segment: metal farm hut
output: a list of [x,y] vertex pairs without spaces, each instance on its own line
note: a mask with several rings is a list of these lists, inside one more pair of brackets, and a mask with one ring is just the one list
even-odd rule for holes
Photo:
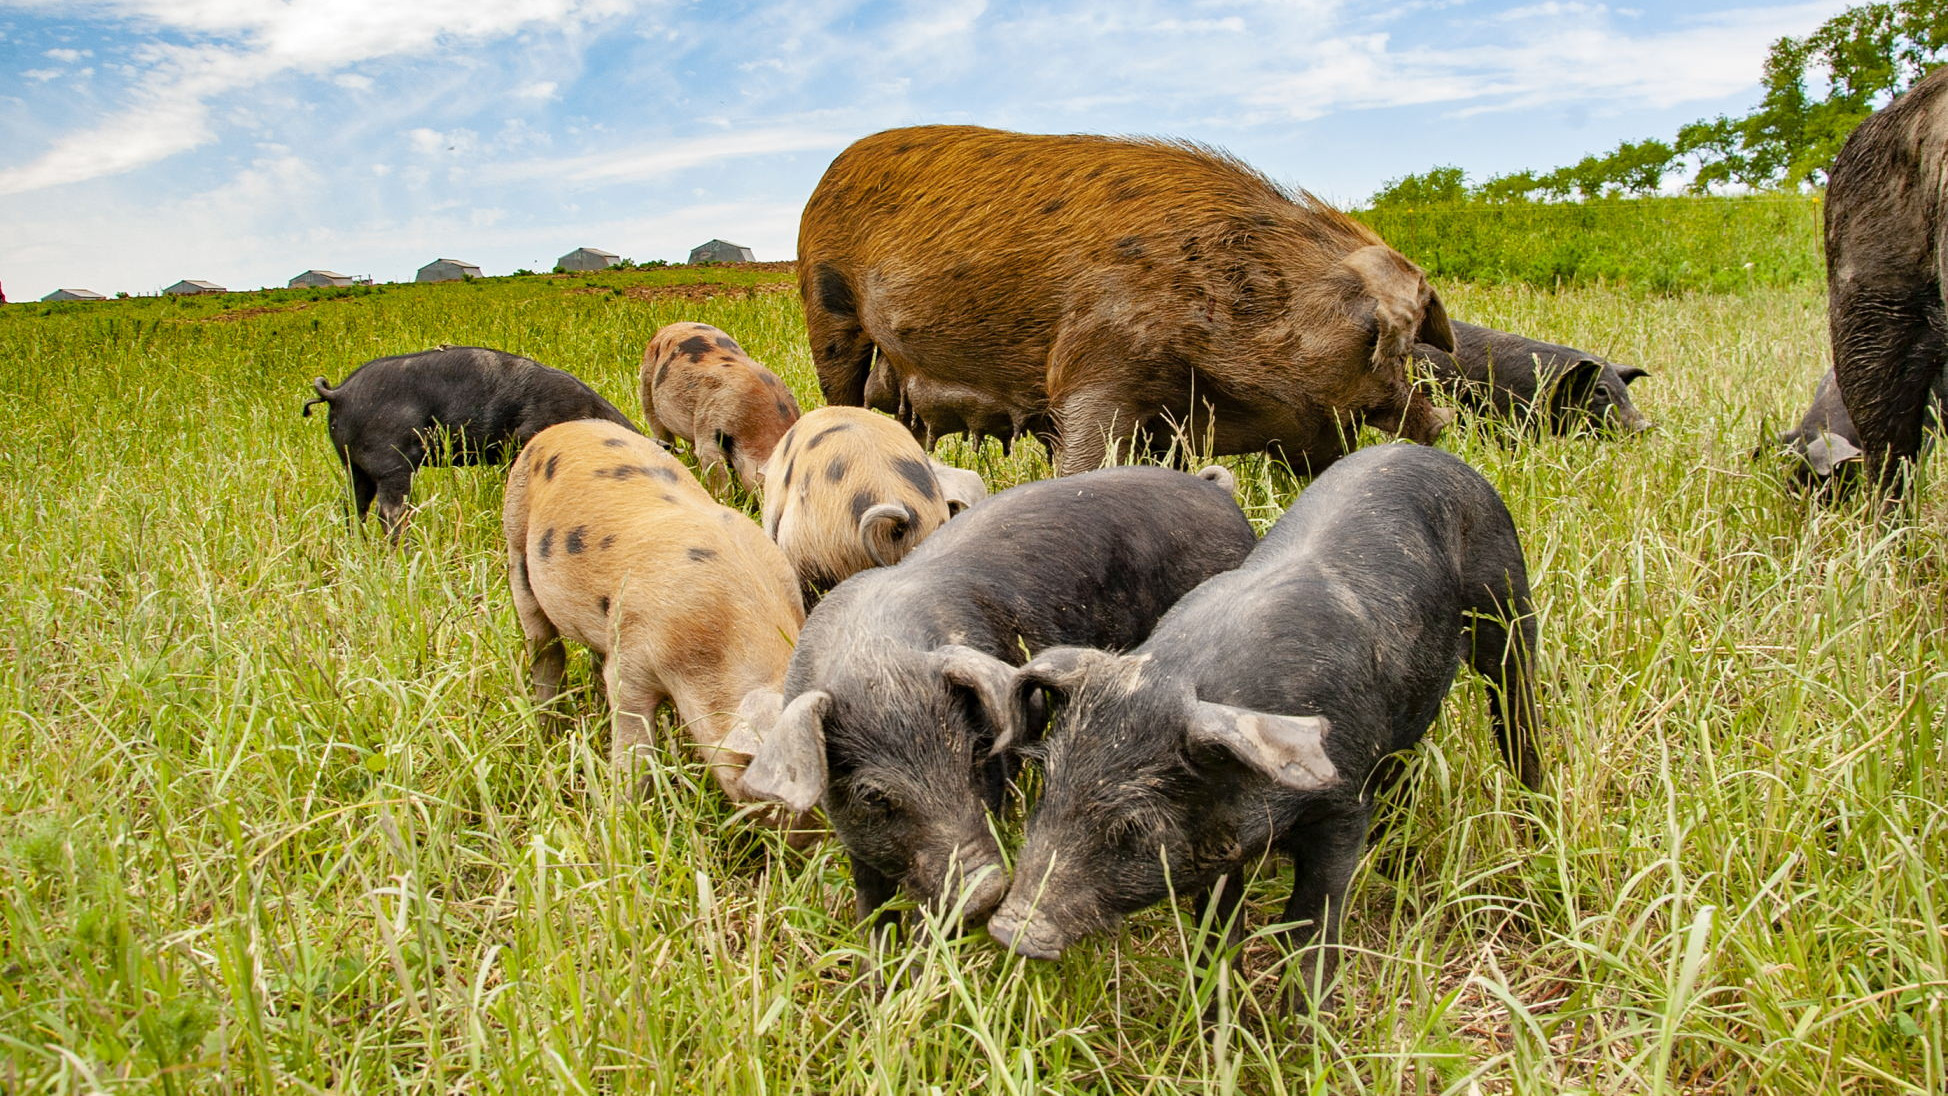
[[597,271],[614,266],[620,261],[620,257],[614,253],[591,247],[581,247],[560,257],[556,265],[558,269],[571,272]]
[[442,282],[482,277],[480,269],[473,264],[457,260],[442,258],[433,261],[418,269],[415,278],[415,282]]
[[736,262],[751,262],[756,261],[754,254],[750,248],[718,239],[713,239],[692,249],[687,260],[689,264]]

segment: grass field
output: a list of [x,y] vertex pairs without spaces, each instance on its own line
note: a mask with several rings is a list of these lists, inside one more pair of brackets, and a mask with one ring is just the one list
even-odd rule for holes
[[[1763,423],[1796,415],[1826,364],[1823,294],[1815,283],[1691,296],[1442,284],[1454,316],[1587,347],[1652,371],[1632,392],[1659,429],[1624,443],[1574,436],[1513,446],[1463,429],[1443,439],[1502,489],[1524,538],[1539,602],[1548,796],[1527,797],[1494,757],[1480,682],[1465,675],[1414,761],[1415,781],[1353,883],[1342,1008],[1309,1020],[1276,1014],[1280,951],[1260,938],[1229,973],[1192,975],[1179,912],[1161,907],[1050,965],[1010,957],[985,937],[920,937],[891,956],[884,995],[861,984],[849,876],[834,843],[797,857],[740,826],[692,756],[670,748],[647,803],[631,802],[606,771],[606,730],[592,713],[566,737],[536,727],[499,539],[500,479],[492,469],[422,472],[411,548],[348,532],[322,420],[297,415],[311,377],[441,342],[502,346],[576,372],[632,411],[636,360],[651,331],[678,318],[719,324],[817,402],[795,294],[656,288],[670,281],[777,282],[787,274],[675,271],[197,300],[0,308],[0,1038],[0,1091],[1116,1093],[1941,1093],[1948,1084],[1948,651],[1948,484],[1901,517],[1808,505],[1748,458]],[[1253,519],[1268,526],[1298,487],[1256,458],[1234,460]],[[942,447],[1001,486],[1048,473],[1033,453],[970,452]],[[1268,862],[1251,885],[1253,928],[1276,914],[1287,874]]]
[[1822,252],[1822,198],[1810,195],[1761,195],[1742,197],[1673,196],[1569,202],[1467,203],[1419,209],[1381,208],[1354,213],[1436,278],[1490,284],[1525,284],[1546,287],[1619,286],[1662,295],[1690,291],[1737,292],[1756,288],[1825,283],[1825,264]]

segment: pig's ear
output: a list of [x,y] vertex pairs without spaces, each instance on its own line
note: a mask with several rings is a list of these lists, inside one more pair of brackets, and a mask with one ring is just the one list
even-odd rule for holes
[[[1093,648],[1075,647],[1059,647],[1046,650],[1014,672],[1011,690],[1016,710],[1022,717],[1022,728],[1025,734],[1039,733],[1047,717],[1047,706],[1042,695],[1044,691],[1065,695],[1077,685],[1090,667],[1118,657]],[[1020,743],[1019,739],[997,739],[989,756],[998,756]]]
[[1088,647],[1056,647],[1047,649],[1016,671],[1017,684],[1043,688],[1058,692],[1065,692],[1073,688],[1091,668],[1118,657],[1111,653]]
[[730,730],[716,745],[719,750],[741,754],[747,757],[756,756],[767,737],[772,734],[783,709],[783,696],[778,690],[760,689],[748,693],[741,703]]
[[910,535],[914,522],[914,514],[903,502],[883,502],[869,507],[858,518],[858,536],[860,544],[876,566],[890,566],[896,564],[912,545]]
[[1648,376],[1648,370],[1632,365],[1612,365],[1621,380],[1627,385],[1637,380]]
[[1375,369],[1402,368],[1416,341],[1427,342],[1443,350],[1453,350],[1453,335],[1444,310],[1431,295],[1425,305],[1421,294],[1431,292],[1420,269],[1383,243],[1354,250],[1341,259],[1339,264],[1357,280],[1360,289],[1346,301],[1350,318],[1367,329],[1374,339],[1370,361]]
[[948,645],[934,650],[933,657],[943,677],[949,684],[972,692],[995,731],[995,747],[991,754],[1000,752],[1004,743],[1012,743],[1022,736],[1026,714],[1017,703],[1013,686],[1016,672],[1014,667],[996,657],[966,646]]
[[1805,448],[1805,460],[1815,474],[1823,478],[1832,476],[1844,463],[1864,461],[1864,453],[1859,447],[1840,435],[1822,430]]
[[1439,294],[1430,290],[1429,297],[1415,341],[1452,354],[1457,348],[1450,320]]
[[[803,693],[781,708],[769,729],[761,729],[755,721],[750,725],[758,740],[742,779],[745,787],[755,798],[782,802],[799,814],[810,809],[823,795],[827,782],[826,750],[822,722],[831,700],[829,694],[816,690]],[[756,701],[749,695],[740,710],[761,714],[763,701]]]
[[1222,465],[1212,464],[1194,473],[1198,478],[1214,483],[1230,493],[1236,494],[1237,482],[1235,474]]
[[950,519],[988,495],[988,489],[982,477],[973,470],[959,468],[928,457],[937,481],[942,491]]
[[1588,408],[1600,381],[1604,364],[1593,359],[1581,358],[1564,367],[1551,379],[1548,399],[1552,414],[1560,416]]
[[1280,784],[1298,791],[1319,791],[1340,783],[1340,776],[1323,748],[1323,740],[1331,727],[1325,717],[1275,715],[1231,706],[1193,700],[1187,737],[1190,744],[1221,747]]

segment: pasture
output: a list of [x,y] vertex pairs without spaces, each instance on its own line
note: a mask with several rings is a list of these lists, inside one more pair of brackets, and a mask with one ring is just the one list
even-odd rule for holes
[[[782,272],[687,270],[0,310],[0,1091],[1112,1093],[1942,1093],[1948,1078],[1948,483],[1923,484],[1920,504],[1898,514],[1809,504],[1748,458],[1763,424],[1795,419],[1827,364],[1823,286],[1807,279],[1707,296],[1441,283],[1454,316],[1584,347],[1652,371],[1632,392],[1658,429],[1621,443],[1582,436],[1506,444],[1491,431],[1455,428],[1442,441],[1501,488],[1524,539],[1541,616],[1540,692],[1551,794],[1529,798],[1494,756],[1481,684],[1464,671],[1352,886],[1340,1011],[1308,1019],[1279,1013],[1280,951],[1260,936],[1232,970],[1200,977],[1187,961],[1188,912],[1156,908],[1049,965],[924,931],[885,958],[885,992],[865,986],[845,859],[830,841],[802,857],[739,824],[694,757],[673,744],[640,804],[607,771],[607,731],[579,653],[570,656],[580,728],[564,737],[537,727],[499,539],[500,476],[492,469],[422,471],[409,550],[349,529],[322,418],[298,416],[312,376],[443,342],[503,347],[577,373],[634,416],[637,357],[658,325],[685,318],[719,325],[817,404],[798,303]],[[939,454],[1004,486],[1048,474],[1037,447],[971,452],[955,438]],[[1248,514],[1268,527],[1299,486],[1260,458],[1232,459]],[[1251,928],[1275,917],[1290,875],[1269,861],[1251,884]],[[666,287],[682,279],[739,284],[732,292]]]

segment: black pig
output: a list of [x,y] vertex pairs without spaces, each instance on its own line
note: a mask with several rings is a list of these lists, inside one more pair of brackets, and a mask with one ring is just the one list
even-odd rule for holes
[[1838,387],[1857,432],[1868,478],[1900,491],[1906,482],[1901,470],[1924,450],[1930,421],[1948,397],[1948,283],[1942,279],[1948,253],[1942,246],[1942,225],[1948,222],[1948,67],[1931,73],[1852,131],[1830,168],[1824,215],[1832,356]]
[[[1052,959],[1073,941],[1178,891],[1215,893],[1223,924],[1237,900],[1236,874],[1249,859],[1278,848],[1295,861],[1294,887],[1284,911],[1293,944],[1337,940],[1347,883],[1364,847],[1373,806],[1369,778],[1385,756],[1414,746],[1437,716],[1462,658],[1487,677],[1500,751],[1527,787],[1541,784],[1528,660],[1535,642],[1524,559],[1511,518],[1493,487],[1464,462],[1439,450],[1393,443],[1357,451],[1320,476],[1239,568],[1203,583],[1165,616],[1147,641],[1126,655],[1079,648],[1046,650],[1017,672],[1017,705],[1045,689],[1060,711],[1044,745],[1045,789],[1028,825],[1012,888],[987,928],[1021,955]],[[1330,977],[1332,948],[1321,949],[1321,981]]]
[[[989,827],[988,810],[999,807],[1005,784],[1003,762],[989,760],[996,737],[1015,742],[1023,732],[1011,691],[1016,667],[1033,652],[1062,643],[1121,649],[1137,643],[1181,595],[1246,558],[1256,538],[1227,489],[1210,479],[1154,467],[1123,467],[1023,485],[996,494],[947,523],[894,566],[860,571],[833,589],[807,618],[780,694],[751,694],[742,713],[754,738],[729,745],[753,758],[744,778],[747,790],[803,810],[820,801],[850,855],[861,918],[881,908],[900,886],[935,911],[959,908],[966,923],[982,923],[1007,890],[1001,856]],[[895,915],[882,911],[879,926],[891,926]]]
[[1652,426],[1630,399],[1627,385],[1649,374],[1638,366],[1616,365],[1588,352],[1468,323],[1452,321],[1455,349],[1451,354],[1429,344],[1416,344],[1414,354],[1444,390],[1473,412],[1519,423],[1531,423],[1557,433],[1566,433],[1580,423],[1636,434]]
[[494,463],[552,424],[581,419],[602,419],[636,430],[628,418],[586,384],[570,374],[508,352],[476,347],[441,346],[430,351],[369,360],[334,389],[323,376],[312,382],[317,395],[302,406],[307,417],[315,403],[327,404],[330,436],[352,479],[356,522],[362,522],[375,498],[388,533],[396,542],[406,522],[406,498],[414,472],[422,465]]
[[[1798,461],[1794,468],[1800,480],[1813,486],[1844,491],[1854,484],[1865,461],[1861,438],[1843,399],[1835,372],[1830,369],[1817,386],[1812,404],[1795,429],[1777,435],[1771,445],[1789,450]],[[1931,431],[1924,433],[1920,450],[1924,453],[1932,442],[1932,431],[1948,418],[1948,377],[1929,395]]]
[[1851,481],[1849,470],[1860,467],[1864,455],[1859,446],[1859,435],[1842,399],[1834,372],[1830,369],[1817,386],[1812,404],[1795,429],[1777,435],[1771,445],[1789,450],[1798,460],[1794,470],[1802,480],[1820,486]]

